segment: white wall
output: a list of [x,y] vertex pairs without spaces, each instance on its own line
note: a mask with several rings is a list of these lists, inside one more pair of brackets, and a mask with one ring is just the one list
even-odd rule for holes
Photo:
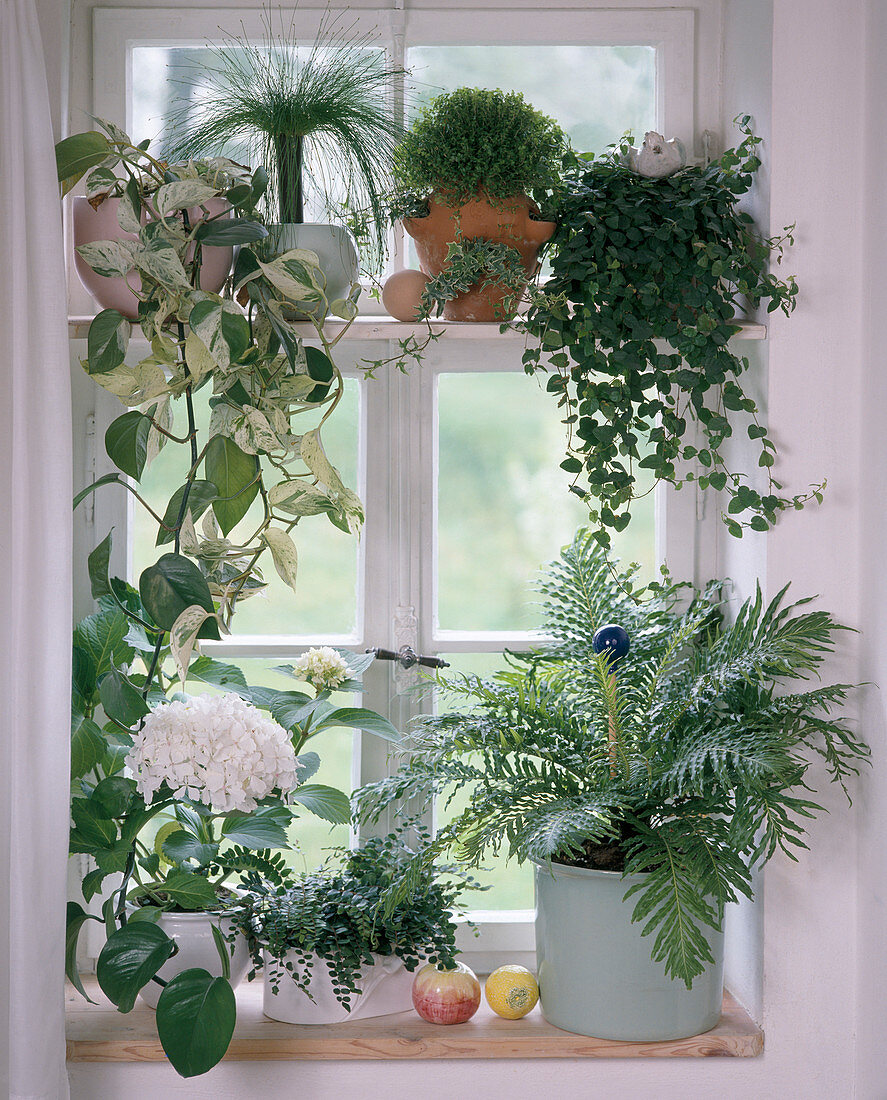
[[[792,491],[826,476],[830,482],[824,506],[785,516],[768,540],[763,582],[771,594],[789,579],[796,594],[822,594],[822,604],[850,625],[865,627],[861,659],[851,636],[833,671],[847,680],[886,678],[887,640],[881,620],[887,589],[880,552],[887,525],[880,471],[887,468],[886,444],[876,422],[887,392],[878,339],[882,326],[876,297],[863,309],[864,295],[884,287],[884,164],[882,107],[887,89],[879,58],[887,46],[887,15],[880,0],[774,0],[772,34],[772,109],[769,146],[772,226],[798,221],[797,243],[785,262],[803,289],[800,304],[791,320],[772,318],[766,395],[781,460],[777,470]],[[831,813],[811,827],[811,849],[797,866],[779,858],[769,866],[762,909],[765,1054],[757,1060],[644,1061],[630,1062],[271,1063],[227,1065],[196,1081],[182,1082],[165,1066],[71,1066],[74,1100],[116,1100],[124,1095],[201,1097],[286,1096],[434,1097],[480,1093],[492,1098],[542,1093],[625,1100],[643,1097],[659,1100],[753,1100],[775,1094],[783,1100],[879,1100],[887,1096],[881,1006],[885,975],[883,941],[887,809],[883,698],[871,692],[864,716],[880,769],[864,779],[853,811],[831,790],[820,794]],[[725,103],[749,94],[759,127],[766,127],[768,6],[758,0],[726,0]],[[81,23],[85,0],[75,0],[75,57],[84,47]],[[749,558],[731,544],[723,562],[747,570]]]
[[867,92],[864,117],[866,154],[861,179],[866,192],[862,214],[864,282],[867,291],[863,316],[864,410],[861,438],[861,462],[859,488],[861,521],[861,583],[865,596],[861,619],[861,678],[875,685],[866,690],[863,727],[873,751],[873,767],[859,799],[859,884],[857,1024],[859,1097],[887,1095],[887,1056],[881,1027],[884,990],[887,985],[887,953],[883,949],[887,912],[887,717],[884,692],[887,688],[887,535],[887,436],[882,425],[887,403],[887,376],[883,348],[885,288],[887,284],[887,218],[884,199],[887,176],[887,149],[878,138],[884,127],[884,106],[887,101],[887,70],[875,47],[887,43],[887,7],[879,0],[871,0],[868,6]]

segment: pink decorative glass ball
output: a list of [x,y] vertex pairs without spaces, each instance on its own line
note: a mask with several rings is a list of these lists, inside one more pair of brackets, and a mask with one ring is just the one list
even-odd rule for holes
[[481,998],[481,986],[473,971],[458,961],[453,969],[445,970],[437,964],[428,963],[416,973],[412,988],[412,1000],[417,1013],[426,1021],[436,1024],[456,1024],[469,1020],[478,1009]]

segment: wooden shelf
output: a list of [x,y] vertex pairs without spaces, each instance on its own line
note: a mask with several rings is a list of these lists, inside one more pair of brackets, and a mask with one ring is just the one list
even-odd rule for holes
[[[398,321],[390,317],[364,317],[355,321],[347,331],[345,339],[371,341],[404,339],[410,336],[422,337],[428,332],[424,325]],[[436,320],[432,322],[432,331],[446,339],[466,339],[481,340],[492,339],[524,341],[523,335],[510,330],[502,334],[498,323],[455,322]],[[765,340],[768,333],[765,325],[747,321],[737,320],[741,332],[733,339],[754,340]],[[71,338],[85,339],[92,318],[85,316],[69,318],[69,334]],[[330,320],[327,325],[327,333],[333,337],[342,329],[343,322]],[[316,336],[313,327],[308,324],[296,325],[304,339]]]
[[[485,1003],[469,1023],[449,1026],[434,1026],[409,1013],[318,1027],[290,1025],[266,1019],[262,1013],[262,984],[260,980],[237,989],[238,1020],[226,1061],[481,1059],[707,1057],[755,1057],[763,1051],[763,1033],[730,995],[725,993],[721,1022],[711,1031],[693,1038],[663,1042],[618,1042],[578,1036],[547,1024],[538,1007],[522,1020],[508,1021],[495,1016]],[[156,1062],[167,1061],[156,1034],[154,1012],[139,1001],[130,1014],[122,1015],[100,993],[94,976],[83,975],[84,988],[99,1003],[91,1006],[70,985],[66,992],[67,1054],[68,1062]]]

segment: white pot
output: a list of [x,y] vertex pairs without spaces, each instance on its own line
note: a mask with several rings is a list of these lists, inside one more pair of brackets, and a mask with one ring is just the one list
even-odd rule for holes
[[[319,223],[285,223],[268,225],[268,240],[262,243],[262,252],[270,256],[278,255],[296,248],[309,249],[317,254],[325,282],[324,293],[328,303],[348,297],[354,284],[359,281],[359,254],[355,240],[350,231],[343,226]],[[319,315],[322,306],[307,306],[297,311],[291,311],[295,320],[302,319],[310,315]]]
[[[289,971],[266,955],[263,1003],[263,1014],[271,1019],[294,1024],[329,1024],[411,1011],[413,1006],[411,993],[414,973],[406,970],[401,959],[396,956],[374,955],[375,965],[365,967],[359,980],[360,994],[350,997],[351,1011],[346,1011],[336,998],[329,969],[325,960],[314,957],[310,987],[313,1000],[298,988]],[[280,977],[278,992],[274,993],[269,980],[269,972]],[[288,959],[293,963],[296,956],[290,955]]]
[[682,981],[666,978],[662,964],[651,959],[652,936],[642,937],[642,924],[630,921],[636,899],[623,900],[626,891],[643,877],[555,864],[549,868],[537,864],[535,869],[537,966],[542,1013],[548,1022],[573,1033],[615,1040],[658,1041],[685,1038],[710,1030],[720,1019],[723,990],[724,934],[707,929],[704,934],[716,962],[695,979],[689,992]]
[[[220,915],[206,912],[188,913],[163,912],[156,924],[177,943],[178,952],[161,967],[157,976],[167,981],[182,971],[193,968],[201,968],[216,976],[222,976],[222,962],[211,927],[214,923],[227,937],[232,927],[230,919]],[[230,984],[234,987],[242,981],[250,967],[250,958],[245,937],[237,935],[230,961]],[[140,996],[151,1008],[156,1008],[162,989],[158,983],[150,980],[140,992]]]

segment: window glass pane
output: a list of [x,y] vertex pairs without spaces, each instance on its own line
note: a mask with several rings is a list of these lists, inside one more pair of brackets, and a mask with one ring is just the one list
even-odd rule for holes
[[[266,592],[253,596],[239,604],[232,623],[234,635],[346,635],[355,632],[357,623],[358,539],[333,527],[325,515],[303,517],[291,533],[299,553],[298,592],[293,592],[278,575],[267,552],[262,560]],[[359,404],[361,393],[356,379],[346,379],[345,395],[323,429],[324,446],[333,465],[338,468],[347,486],[357,488]],[[172,494],[181,486],[188,469],[187,447],[170,441],[142,477],[140,492],[156,512],[162,515]],[[136,502],[131,511],[131,575],[136,585],[140,573],[173,545],[155,547],[157,522]],[[233,541],[249,539],[262,520],[262,504],[258,496],[245,517],[228,536]],[[198,426],[209,423],[209,386],[195,393],[195,409]],[[184,437],[186,416],[183,398],[174,403],[175,420],[173,433]],[[320,414],[300,413],[297,430],[304,431],[315,426]]]
[[[441,374],[438,387],[438,480],[437,612],[440,629],[509,631],[535,629],[541,624],[531,584],[542,564],[554,558],[588,515],[583,503],[569,491],[570,478],[558,465],[564,454],[565,430],[554,398],[540,391],[537,381],[520,373]],[[625,561],[640,561],[643,575],[652,579],[655,572],[654,497],[651,492],[634,503],[632,521],[626,531],[613,536],[614,552]]]
[[[504,853],[497,856],[487,857],[481,869],[472,872],[480,883],[490,889],[469,896],[468,903],[472,909],[495,910],[532,909],[534,904],[533,868],[529,862],[519,866],[515,860],[507,861]],[[486,677],[503,667],[502,655],[497,653],[470,654],[460,653],[443,655],[451,664],[450,672],[464,673]],[[462,789],[447,806],[446,793],[437,801],[436,828],[440,827],[455,818],[467,805],[469,791]]]
[[521,92],[531,105],[560,122],[578,151],[600,152],[630,128],[636,135],[655,128],[655,48],[648,46],[590,46],[579,45],[479,46],[418,46],[407,50],[407,66],[412,72],[412,110],[417,110],[436,94],[465,86],[491,88]]

